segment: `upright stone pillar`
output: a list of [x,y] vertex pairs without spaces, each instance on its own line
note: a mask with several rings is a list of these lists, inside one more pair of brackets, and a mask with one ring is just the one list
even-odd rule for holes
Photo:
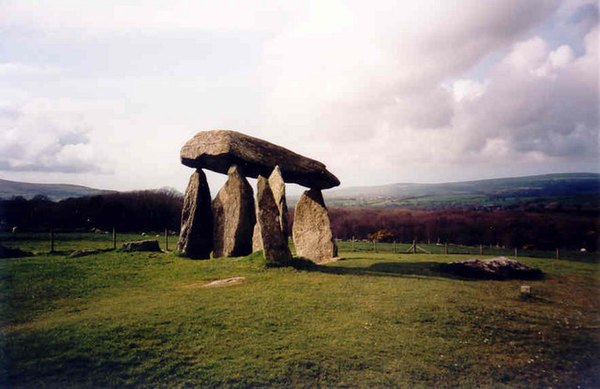
[[180,238],[176,249],[184,256],[195,259],[209,259],[213,246],[213,217],[211,207],[211,196],[205,173],[201,169],[197,169],[191,176],[186,190],[182,212]]
[[279,222],[281,230],[286,242],[287,242],[289,233],[288,232],[288,212],[286,198],[285,183],[282,177],[280,167],[276,166],[268,179],[269,185],[273,194],[274,199],[277,205],[279,212]]
[[[257,217],[257,222],[254,227],[252,242],[252,250],[253,252],[257,252],[261,250],[263,250],[262,237],[261,239],[260,225],[258,221],[258,215]],[[258,205],[256,208],[258,213]]]
[[321,263],[326,262],[337,256],[337,247],[334,241],[328,211],[324,203],[321,191],[318,189],[311,189],[302,194],[295,208],[293,230],[293,238],[297,256],[306,258],[316,263]]
[[[288,212],[285,189],[285,183],[282,177],[279,166],[276,166],[269,177],[268,182],[272,192],[276,204],[280,214],[278,216],[280,228],[286,243],[287,243],[289,234],[288,225]],[[256,223],[253,234],[253,252],[262,250],[263,248],[259,223]]]
[[257,188],[257,221],[259,225],[259,231],[262,242],[262,247],[267,266],[282,266],[290,264],[292,259],[288,246],[287,241],[281,230],[279,210],[268,181],[265,177],[259,176]]
[[228,179],[217,195],[212,204],[214,219],[213,229],[214,241],[213,257],[225,257],[244,256],[252,253],[252,242],[253,228],[256,221],[253,191],[246,178],[241,175],[237,166],[233,165],[228,169]]

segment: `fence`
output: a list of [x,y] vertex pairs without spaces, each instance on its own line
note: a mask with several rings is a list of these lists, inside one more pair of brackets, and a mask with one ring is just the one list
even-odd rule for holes
[[[436,255],[506,256],[511,257],[526,257],[560,259],[587,262],[600,262],[600,252],[583,252],[562,249],[550,250],[541,250],[506,248],[482,245],[478,246],[468,246],[449,243],[441,244],[394,242],[388,243],[360,240],[336,240],[339,253],[353,252],[398,254],[421,253]],[[179,237],[167,231],[161,232],[150,232],[143,235],[139,233],[120,233],[114,231],[99,233],[81,233],[49,231],[45,233],[30,233],[26,232],[10,233],[4,232],[0,233],[0,243],[36,253],[47,252],[65,253],[81,249],[111,249],[120,247],[126,241],[145,239],[156,239],[161,244],[161,248],[167,251],[175,249]],[[290,238],[290,248],[294,253],[294,245]]]
[[564,249],[546,250],[500,247],[486,245],[472,246],[468,246],[449,243],[445,244],[434,244],[414,242],[409,243],[403,242],[393,242],[389,243],[360,240],[336,240],[339,252],[359,252],[408,254],[409,253],[425,253],[435,255],[463,255],[486,256],[526,257],[560,259],[588,262],[600,262],[600,253],[592,252],[582,252]]
[[149,239],[153,239],[158,240],[163,250],[167,251],[174,250],[179,239],[179,236],[173,234],[166,230],[162,232],[132,233],[120,233],[114,229],[111,231],[89,232],[59,232],[51,230],[47,232],[15,232],[17,233],[4,232],[0,233],[0,243],[4,245],[36,253],[61,253],[63,254],[82,249],[89,249],[106,250],[119,248],[124,242],[131,241]]

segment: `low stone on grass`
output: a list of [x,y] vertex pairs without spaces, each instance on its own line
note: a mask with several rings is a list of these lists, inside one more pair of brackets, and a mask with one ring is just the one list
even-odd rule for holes
[[466,278],[503,280],[514,279],[523,279],[532,280],[541,279],[545,276],[541,270],[529,267],[515,260],[504,257],[497,257],[485,260],[477,259],[469,259],[441,265],[441,270],[450,273]]
[[76,250],[71,253],[68,257],[71,258],[75,258],[98,254],[110,251],[112,251],[112,249],[79,249],[81,250]]
[[158,240],[141,240],[139,241],[132,241],[124,243],[121,249],[122,251],[131,252],[142,252],[140,251],[149,252],[161,252]]

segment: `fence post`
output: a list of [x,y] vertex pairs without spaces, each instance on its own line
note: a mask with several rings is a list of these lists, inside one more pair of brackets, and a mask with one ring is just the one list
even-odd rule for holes
[[113,225],[112,235],[113,243],[113,249],[116,250],[116,229]]
[[445,254],[448,255],[448,244],[446,241],[445,246]]
[[480,253],[479,253],[481,257],[483,254],[483,245],[480,244]]
[[165,251],[166,251],[170,250],[168,248],[168,230],[166,227],[164,231],[165,241]]
[[355,240],[354,236],[352,236],[351,245],[351,251],[354,252],[355,250]]
[[559,248],[556,248],[556,258],[557,260],[560,259],[559,254]]
[[413,254],[416,254],[416,240],[413,240],[412,250]]
[[515,252],[515,258],[518,258],[518,250],[516,246],[514,250]]
[[50,253],[54,253],[55,244],[54,243],[54,233],[53,228],[50,228],[50,238],[51,242]]
[[396,253],[396,242],[394,239],[393,244],[393,253]]
[[373,250],[376,254],[377,252],[376,242],[374,239],[373,241]]

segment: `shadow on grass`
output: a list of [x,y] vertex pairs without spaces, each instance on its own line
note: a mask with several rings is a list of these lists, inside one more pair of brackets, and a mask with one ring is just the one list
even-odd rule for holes
[[455,273],[449,270],[446,263],[430,261],[408,262],[378,262],[367,266],[361,267],[340,266],[335,264],[325,265],[317,265],[306,259],[298,257],[293,266],[300,270],[315,271],[323,273],[342,275],[374,276],[391,277],[433,278],[444,278],[448,279],[470,281],[501,280],[519,279],[524,280],[532,278],[516,276],[503,278],[479,276],[467,276]]
[[299,270],[312,271],[330,274],[345,275],[371,276],[394,277],[438,277],[461,280],[477,280],[465,278],[449,273],[443,271],[442,268],[443,263],[430,261],[420,262],[379,262],[363,267],[351,267],[335,265],[319,265],[303,258],[295,258],[294,267]]

